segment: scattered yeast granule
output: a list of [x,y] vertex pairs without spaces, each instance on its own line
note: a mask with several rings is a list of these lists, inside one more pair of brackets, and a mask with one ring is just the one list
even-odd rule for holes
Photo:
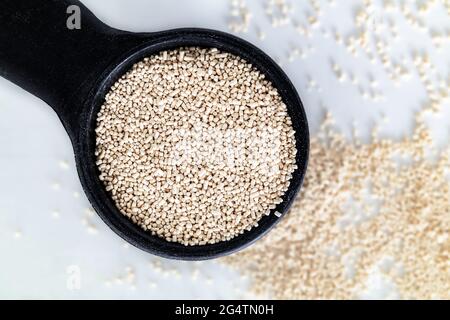
[[326,119],[319,135],[312,140],[309,167],[303,189],[289,213],[267,237],[241,253],[225,258],[224,262],[237,267],[243,273],[252,276],[254,293],[281,299],[342,299],[361,298],[371,274],[375,271],[392,282],[401,298],[408,299],[450,298],[450,157],[450,149],[440,152],[432,148],[432,142],[427,128],[419,116],[418,126],[412,138],[399,142],[375,139],[371,144],[351,143],[331,129],[331,118]]
[[280,203],[295,169],[295,133],[285,105],[277,91],[265,77],[249,63],[239,57],[214,49],[192,47],[168,51],[147,58],[136,64],[112,86],[98,115],[97,121],[96,156],[101,179],[121,212],[144,229],[167,240],[188,245],[200,245],[226,241],[257,225],[262,216],[267,215]]

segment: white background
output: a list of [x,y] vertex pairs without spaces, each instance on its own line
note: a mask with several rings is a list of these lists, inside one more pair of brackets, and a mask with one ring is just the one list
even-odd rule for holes
[[[90,206],[81,189],[76,172],[70,142],[56,115],[46,104],[5,80],[0,78],[0,298],[243,298],[249,280],[213,261],[198,263],[179,262],[160,259],[127,245],[103,224],[97,216],[89,213]],[[354,12],[363,5],[363,1],[319,1],[321,13],[319,26],[308,27],[311,36],[300,35],[291,24],[273,28],[264,10],[266,1],[248,0],[249,8],[253,15],[248,32],[240,35],[258,46],[279,61],[296,86],[303,100],[309,118],[312,134],[316,131],[326,109],[331,111],[337,120],[337,126],[348,135],[354,122],[363,136],[367,136],[375,123],[380,122],[382,136],[397,138],[412,133],[414,112],[418,111],[428,96],[414,68],[412,54],[414,50],[428,53],[436,71],[430,70],[430,77],[435,84],[447,80],[450,70],[449,15],[438,2],[422,18],[428,29],[422,29],[409,25],[400,11],[387,12],[381,5],[382,1],[375,1],[374,15],[383,37],[389,45],[389,55],[407,66],[410,76],[396,84],[389,79],[380,61],[371,62],[361,51],[357,56],[351,55],[345,45],[337,43],[331,32],[336,31],[344,37],[354,33]],[[85,4],[101,19],[112,26],[132,31],[153,31],[182,27],[201,27],[227,31],[230,20],[230,0],[83,0]],[[450,110],[448,100],[443,106],[444,113],[429,118],[439,143],[445,143],[450,131]],[[308,1],[290,1],[294,8],[291,19],[307,27],[307,17],[314,11]],[[340,82],[331,68],[334,62],[348,74],[355,73],[358,83],[352,83],[348,78]],[[81,289],[71,291],[67,284],[72,271],[81,273]],[[441,48],[437,48],[431,37],[433,30],[448,33]],[[394,39],[382,25],[391,20],[398,28],[398,37]],[[370,297],[384,297],[385,291],[382,284],[375,283]],[[375,101],[362,95],[361,90],[383,95]],[[289,60],[296,47],[305,54]],[[415,11],[414,1],[405,0],[406,5]],[[258,30],[263,30],[266,36],[264,40],[259,39]]]

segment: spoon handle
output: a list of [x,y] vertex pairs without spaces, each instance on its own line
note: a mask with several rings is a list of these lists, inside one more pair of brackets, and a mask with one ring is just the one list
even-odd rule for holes
[[73,110],[74,100],[78,105],[78,99],[85,97],[86,93],[114,58],[134,45],[135,37],[130,33],[117,30],[106,25],[98,19],[81,2],[74,0],[0,0],[0,75],[45,101],[57,112],[66,128],[73,122],[74,116],[80,110]]

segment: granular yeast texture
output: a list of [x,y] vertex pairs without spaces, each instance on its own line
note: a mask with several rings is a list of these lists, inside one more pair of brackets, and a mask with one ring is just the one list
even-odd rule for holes
[[281,299],[339,299],[362,298],[367,288],[368,279],[374,274],[380,275],[393,284],[399,296],[390,296],[411,299],[450,298],[450,241],[449,237],[450,219],[450,150],[435,150],[429,131],[423,122],[424,111],[418,115],[418,125],[412,138],[401,141],[381,140],[375,136],[371,144],[363,144],[358,141],[351,143],[331,129],[332,117],[327,117],[318,136],[311,141],[310,163],[303,189],[289,213],[269,235],[253,246],[224,260],[250,276],[255,293]]
[[120,211],[144,229],[167,240],[188,245],[204,245],[228,240],[255,226],[264,215],[268,215],[280,203],[295,169],[295,133],[286,107],[277,91],[263,75],[246,61],[234,55],[217,50],[193,47],[161,52],[136,64],[112,86],[98,115],[97,121],[96,156],[101,179]]

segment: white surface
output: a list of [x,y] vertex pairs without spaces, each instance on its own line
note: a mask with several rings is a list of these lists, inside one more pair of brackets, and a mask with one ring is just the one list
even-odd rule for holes
[[[223,267],[214,262],[192,263],[162,260],[127,245],[103,224],[97,216],[88,214],[89,204],[81,190],[75,168],[70,141],[53,111],[44,103],[4,80],[0,80],[0,298],[241,298],[247,281],[234,272]],[[316,130],[326,108],[332,111],[337,120],[337,124],[345,133],[350,133],[352,121],[356,120],[361,133],[367,136],[374,123],[386,115],[391,119],[381,125],[381,135],[399,137],[411,133],[414,112],[420,109],[427,94],[413,67],[411,54],[413,50],[429,52],[431,61],[437,71],[430,70],[431,80],[447,79],[450,72],[450,47],[448,37],[439,51],[431,42],[430,32],[416,29],[408,24],[399,12],[387,13],[378,5],[374,14],[377,18],[392,20],[399,29],[399,36],[395,41],[387,30],[383,31],[383,39],[391,43],[391,53],[411,69],[411,77],[396,85],[388,79],[380,61],[373,63],[362,53],[354,58],[342,44],[338,44],[329,33],[337,29],[343,36],[353,33],[353,13],[364,1],[320,1],[322,15],[319,26],[312,28],[310,38],[298,34],[292,25],[273,28],[264,12],[264,1],[248,1],[253,15],[248,34],[239,35],[256,44],[280,62],[300,92],[309,118],[312,133]],[[183,27],[204,27],[228,31],[230,1],[190,0],[84,0],[85,4],[105,22],[116,27],[133,31],[149,31]],[[435,30],[450,32],[449,14],[438,3],[422,19]],[[448,103],[442,107],[446,111],[439,117],[430,117],[437,137],[443,144],[449,135],[450,109]],[[339,82],[330,66],[333,60],[346,72],[353,72],[360,82],[356,86],[349,81]],[[294,4],[293,19],[306,25],[306,18],[312,11],[309,1]],[[364,292],[363,297],[383,297],[386,285],[375,276],[369,280],[373,292]],[[376,79],[375,91],[385,96],[378,102],[363,98],[358,88],[370,89],[370,78]],[[70,290],[67,285],[72,265],[81,271],[81,289]],[[288,57],[293,48],[300,48],[306,55],[289,62]],[[264,41],[259,40],[256,28],[261,28],[267,35]],[[96,228],[97,233],[90,232],[83,219]],[[127,276],[127,267],[134,269],[135,277]],[[155,261],[162,261],[162,268],[154,267]],[[413,1],[405,1],[414,9]]]

